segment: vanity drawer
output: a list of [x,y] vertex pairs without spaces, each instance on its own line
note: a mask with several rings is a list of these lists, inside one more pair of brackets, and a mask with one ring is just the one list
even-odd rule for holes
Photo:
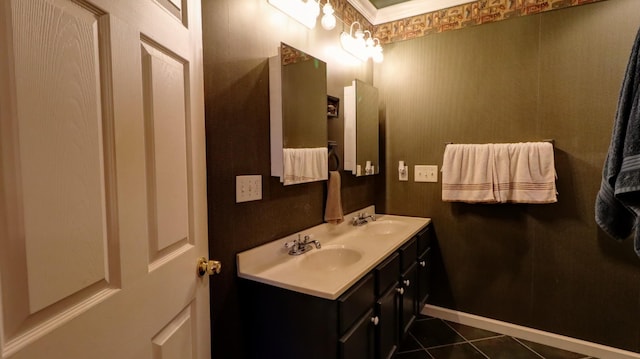
[[416,263],[418,256],[418,248],[417,241],[416,237],[414,237],[401,247],[398,252],[400,253],[401,272],[404,272],[411,267],[412,264]]
[[363,315],[366,311],[371,309],[375,302],[375,282],[373,273],[371,273],[366,276],[338,299],[338,311],[339,333],[343,333],[351,327],[353,323]]
[[430,223],[429,225],[417,234],[418,248],[418,253],[421,255],[430,247],[432,239],[433,233],[432,225]]
[[378,297],[382,295],[388,288],[396,283],[398,279],[398,275],[400,272],[400,255],[396,252],[388,257],[384,262],[380,264],[375,268],[376,282],[376,296]]

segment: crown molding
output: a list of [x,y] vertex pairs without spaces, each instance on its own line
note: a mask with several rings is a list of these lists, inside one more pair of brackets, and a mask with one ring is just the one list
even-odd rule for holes
[[376,25],[431,12],[459,5],[471,2],[471,0],[413,0],[379,9],[375,8],[369,0],[347,0],[353,7],[369,21],[372,25]]

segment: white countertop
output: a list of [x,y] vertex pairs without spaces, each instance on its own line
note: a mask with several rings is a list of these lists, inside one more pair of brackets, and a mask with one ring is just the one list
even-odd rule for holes
[[[359,212],[373,213],[375,209],[371,206],[364,209],[345,216],[345,221],[337,226],[325,223],[237,254],[237,268],[239,277],[331,300],[336,299],[355,283],[429,223],[431,219],[425,218],[376,214],[376,221],[360,226],[352,226],[349,220]],[[337,268],[332,266],[310,268],[309,260],[314,253],[335,249],[336,248],[348,248],[355,252],[359,259],[351,264]],[[298,234],[302,237],[309,235],[322,244],[320,249],[315,248],[303,254],[295,256],[289,254],[284,244],[298,238]]]

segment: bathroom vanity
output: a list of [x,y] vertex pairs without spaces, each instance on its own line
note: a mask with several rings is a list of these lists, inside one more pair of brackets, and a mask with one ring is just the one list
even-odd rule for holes
[[[433,234],[430,220],[425,218],[384,215],[376,215],[376,220],[356,227],[346,222],[336,226],[325,224],[238,254],[238,274],[241,278],[240,295],[243,307],[243,323],[251,358],[312,358],[367,359],[391,357],[429,296],[430,251]],[[297,239],[299,234],[301,238],[308,235],[322,244],[320,249],[313,249],[298,256],[289,255],[285,244]]]

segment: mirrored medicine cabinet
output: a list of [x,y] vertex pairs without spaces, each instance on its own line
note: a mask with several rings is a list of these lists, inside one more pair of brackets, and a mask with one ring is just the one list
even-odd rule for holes
[[379,125],[378,102],[378,89],[356,78],[351,85],[344,88],[344,157],[344,169],[357,176],[379,174]]
[[[279,54],[269,58],[270,118],[271,156],[271,175],[277,177],[286,185],[292,183],[285,181],[285,166],[283,159],[283,154],[286,150],[297,149],[315,149],[321,151],[327,149],[327,86],[326,63],[319,59],[284,43],[280,43]],[[299,183],[323,180],[327,180],[325,173],[295,182]]]

